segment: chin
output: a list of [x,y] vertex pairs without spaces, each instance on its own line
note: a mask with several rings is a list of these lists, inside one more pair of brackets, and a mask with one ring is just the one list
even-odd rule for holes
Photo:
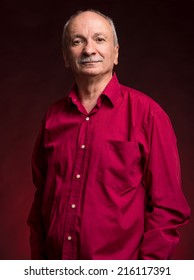
[[90,76],[95,76],[101,74],[101,72],[99,71],[94,70],[96,69],[88,69],[86,70],[81,72],[81,74],[87,76],[87,75]]

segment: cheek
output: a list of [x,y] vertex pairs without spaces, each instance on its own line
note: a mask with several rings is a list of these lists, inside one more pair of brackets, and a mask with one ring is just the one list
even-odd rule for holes
[[115,62],[117,61],[118,53],[114,48],[110,48],[110,49],[106,51],[106,56],[110,62],[116,63]]
[[109,63],[112,65],[117,64],[117,55],[114,53],[111,54],[113,55],[109,55]]
[[70,48],[69,53],[69,60],[74,61],[79,57],[80,51],[73,49],[72,51]]
[[72,66],[77,64],[76,61],[77,63],[78,56],[74,55],[76,54],[71,54],[69,57],[69,64]]

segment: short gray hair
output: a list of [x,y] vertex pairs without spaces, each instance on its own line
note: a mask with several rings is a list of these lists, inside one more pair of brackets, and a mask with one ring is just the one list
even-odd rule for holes
[[71,16],[65,24],[63,30],[62,43],[63,51],[66,50],[67,46],[67,39],[68,29],[69,25],[73,19],[82,13],[87,12],[92,12],[97,14],[101,16],[107,20],[112,28],[114,40],[114,44],[117,45],[118,45],[118,39],[114,22],[113,21],[109,16],[107,16],[99,11],[97,10],[92,9],[89,9],[85,10],[80,10],[76,12],[76,13]]

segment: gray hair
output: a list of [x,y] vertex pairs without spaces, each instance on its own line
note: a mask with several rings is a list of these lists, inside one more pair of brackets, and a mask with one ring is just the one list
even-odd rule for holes
[[118,45],[118,39],[114,22],[113,21],[110,17],[105,15],[97,10],[92,9],[88,9],[86,10],[80,10],[73,14],[65,24],[63,30],[62,43],[63,51],[66,50],[67,46],[68,30],[69,25],[73,19],[82,13],[87,12],[92,12],[97,14],[101,16],[107,20],[112,28],[113,35],[114,39],[114,44],[117,45]]

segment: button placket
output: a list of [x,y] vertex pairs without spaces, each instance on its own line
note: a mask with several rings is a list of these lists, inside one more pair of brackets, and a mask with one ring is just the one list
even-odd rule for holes
[[76,258],[76,240],[74,237],[75,235],[74,228],[76,221],[76,215],[77,213],[80,196],[80,192],[82,191],[82,185],[84,176],[84,172],[86,156],[88,136],[90,132],[90,121],[89,123],[90,118],[89,117],[85,117],[82,121],[79,131],[78,139],[78,143],[76,155],[75,164],[74,174],[71,187],[71,191],[67,209],[68,209],[66,217],[66,222],[64,236],[65,239],[63,247],[63,254],[64,258],[68,259],[69,258]]
[[81,175],[80,174],[76,174],[76,178],[79,179],[81,178]]
[[83,144],[81,146],[82,151],[83,150],[87,147]]
[[67,238],[68,241],[71,241],[72,240],[72,236],[70,235],[68,235]]

